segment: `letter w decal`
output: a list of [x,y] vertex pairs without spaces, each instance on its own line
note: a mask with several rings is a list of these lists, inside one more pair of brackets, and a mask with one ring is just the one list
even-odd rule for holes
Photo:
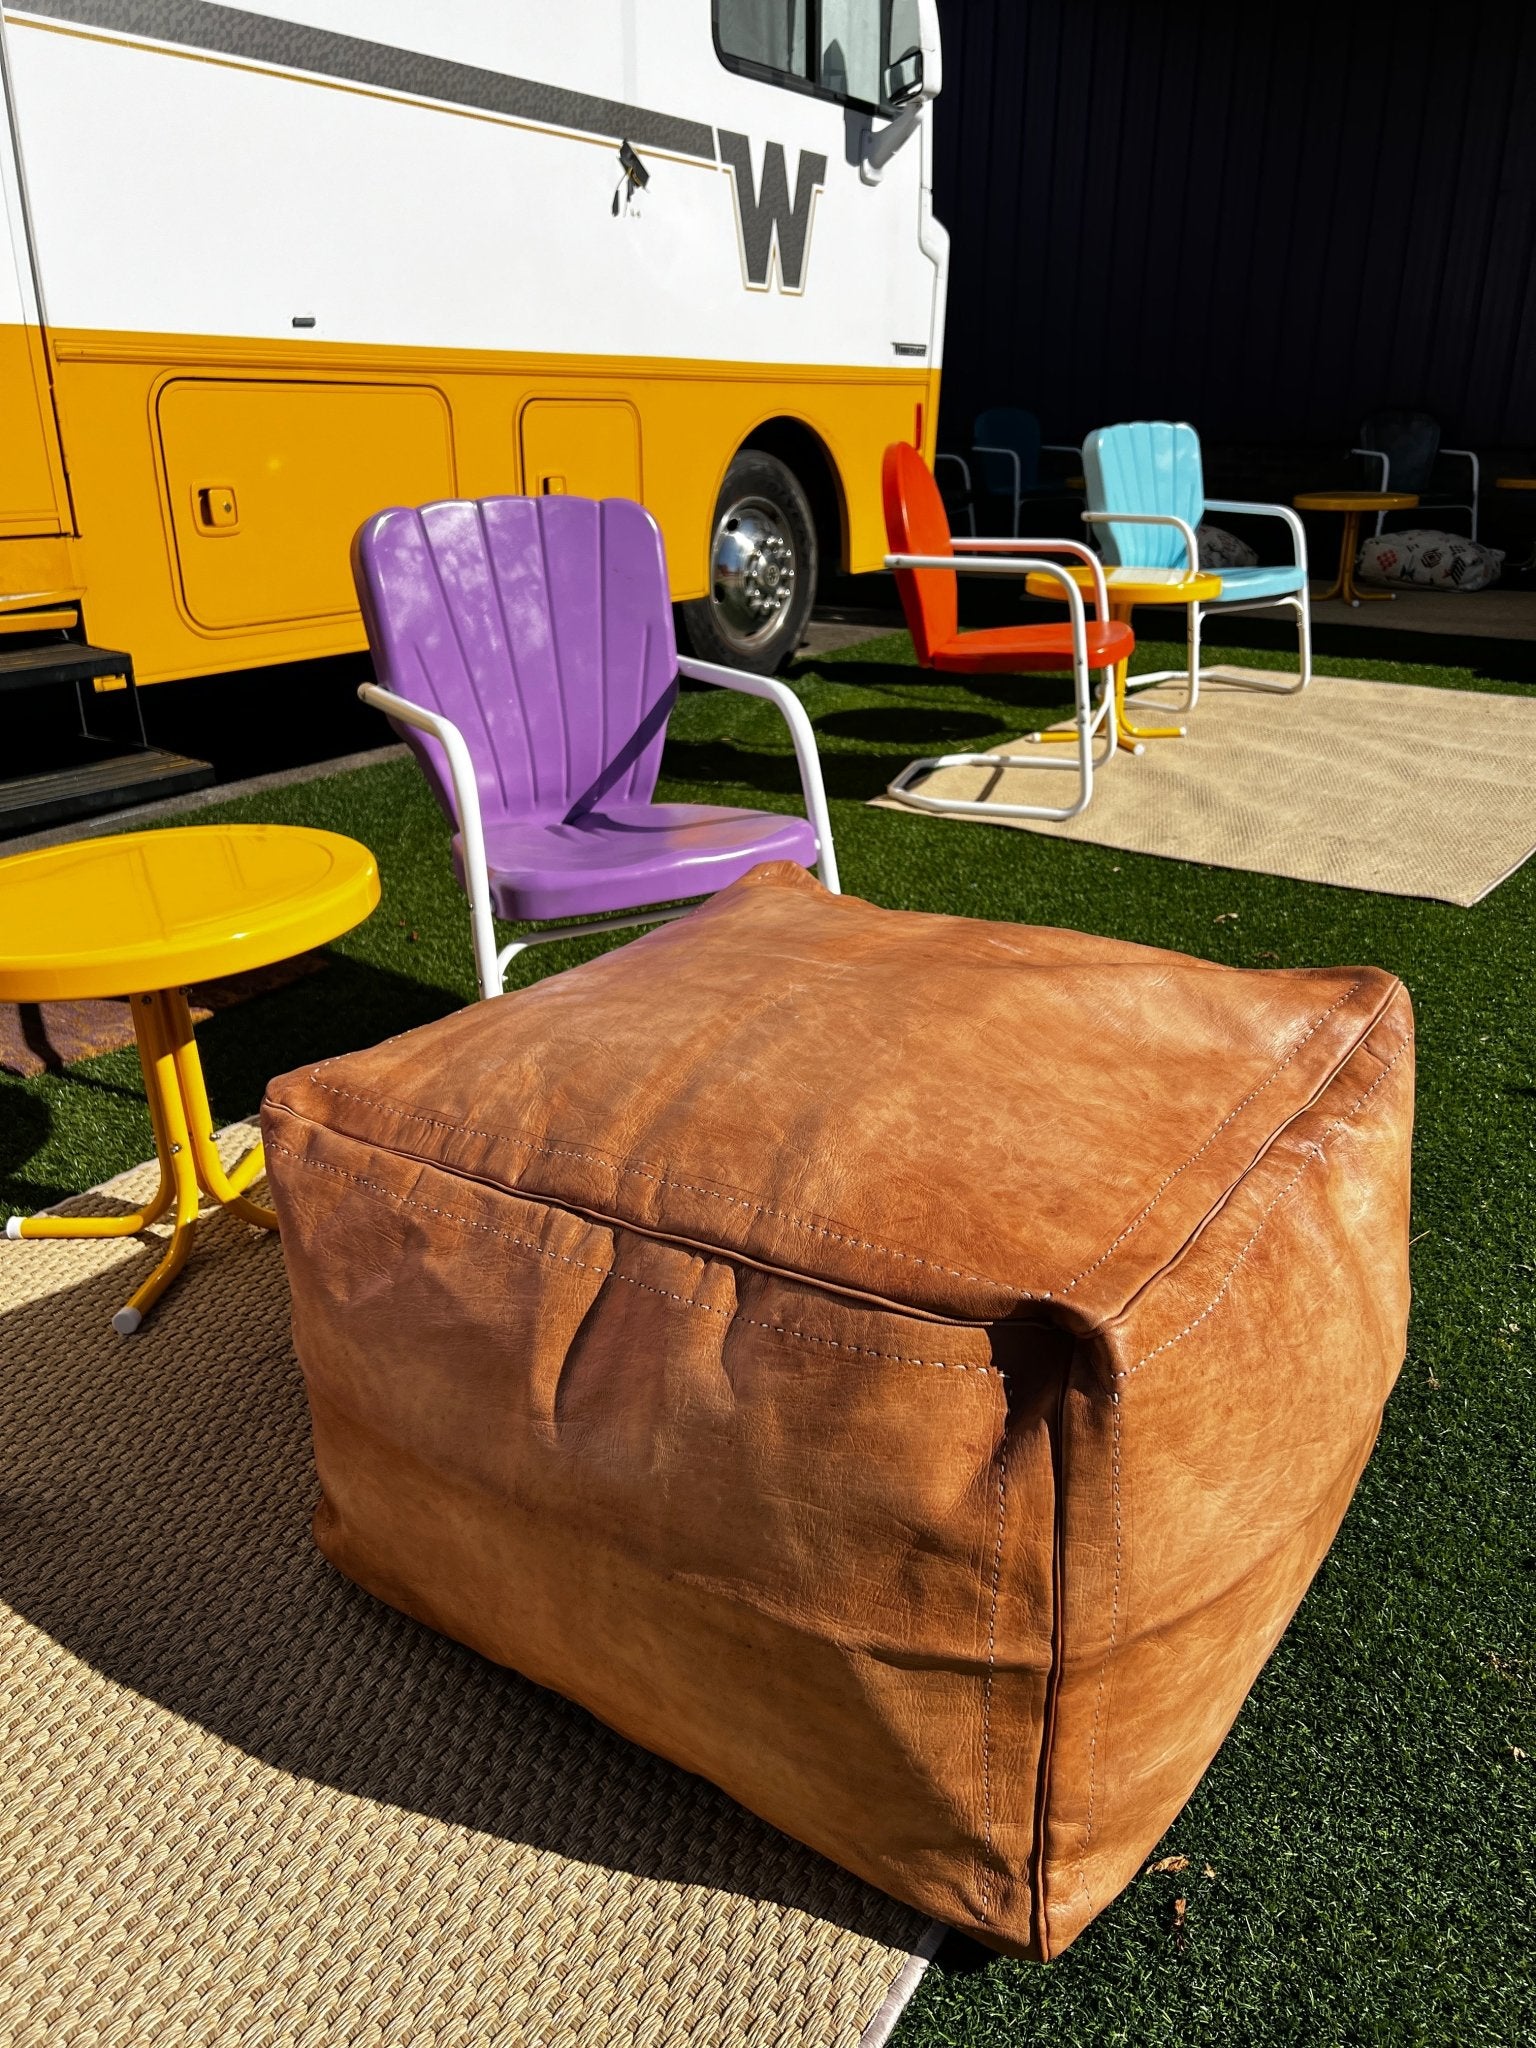
[[824,187],[828,161],[824,155],[802,150],[799,155],[794,203],[790,204],[784,147],[773,140],[764,145],[761,183],[754,189],[749,138],[722,130],[718,132],[721,158],[732,176],[745,278],[749,288],[767,290],[776,251],[780,288],[789,294],[802,292],[815,192]]

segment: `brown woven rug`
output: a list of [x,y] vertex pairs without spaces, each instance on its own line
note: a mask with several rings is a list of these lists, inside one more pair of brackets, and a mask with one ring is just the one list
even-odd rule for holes
[[[0,1782],[0,2041],[8,2048],[408,2048],[853,2048],[885,2041],[935,1939],[923,1920],[753,1819],[714,1789],[631,1746],[573,1707],[377,1603],[334,1573],[309,1542],[316,1487],[278,1242],[221,1214],[205,1218],[191,1266],[137,1337],[117,1338],[108,1319],[154,1253],[141,1241],[0,1243]],[[108,1214],[151,1183],[143,1168],[77,1206]],[[231,1157],[250,1137],[226,1133]]]
[[[1207,675],[1185,739],[1150,741],[1142,757],[1120,754],[1097,779],[1090,807],[1065,824],[1009,819],[946,818],[940,821],[1002,825],[1133,852],[1469,906],[1479,901],[1536,851],[1536,698],[1319,676],[1297,697],[1227,686]],[[1003,802],[1066,803],[1075,785],[1072,775],[972,767],[937,771],[920,786],[924,793]],[[1142,697],[1140,724],[1165,723]],[[1017,740],[992,751],[1023,751]],[[1229,676],[1266,674],[1232,667]],[[882,807],[908,808],[881,796]]]

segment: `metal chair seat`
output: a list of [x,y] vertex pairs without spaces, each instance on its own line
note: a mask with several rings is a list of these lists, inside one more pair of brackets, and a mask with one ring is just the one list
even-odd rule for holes
[[[378,681],[360,686],[359,695],[385,713],[412,750],[451,825],[454,869],[469,898],[476,969],[482,996],[498,996],[510,961],[530,945],[667,920],[680,900],[723,888],[762,860],[786,859],[816,866],[831,891],[839,882],[814,735],[800,700],[782,683],[678,656],[662,535],[639,503],[553,495],[460,500],[382,511],[364,525],[354,544],[354,571]],[[666,730],[681,676],[773,703],[789,727],[809,819],[730,808],[653,802]],[[540,926],[497,947],[496,917]]]
[[[810,868],[817,860],[816,833],[806,819],[724,807],[673,803],[631,803],[558,821],[488,820],[483,833],[492,912],[507,921],[539,921],[617,912],[716,892],[764,861],[789,860]],[[454,835],[454,871],[464,883],[461,836]]]
[[[932,650],[930,666],[939,671],[953,673],[1016,673],[1069,670],[1073,662],[1073,631],[1070,622],[976,630],[963,632]],[[1108,667],[1129,658],[1135,646],[1132,628],[1116,621],[1085,621],[1084,633],[1088,666],[1095,669]]]

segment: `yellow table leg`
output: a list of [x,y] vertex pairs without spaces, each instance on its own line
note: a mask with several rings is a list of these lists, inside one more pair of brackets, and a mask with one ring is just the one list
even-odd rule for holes
[[1141,750],[1133,743],[1155,738],[1187,736],[1184,726],[1156,727],[1141,727],[1131,723],[1126,712],[1126,680],[1128,663],[1117,664],[1115,678],[1117,713],[1117,743],[1127,751],[1136,752]]
[[147,1095],[158,1134],[163,1132],[175,1198],[175,1216],[171,1239],[160,1262],[113,1318],[114,1329],[124,1335],[137,1331],[145,1315],[188,1261],[199,1202],[199,1191],[186,1119],[178,1087],[173,1044],[169,1034],[163,992],[134,998],[134,1012]]
[[1344,522],[1338,571],[1334,583],[1312,602],[1324,602],[1338,598],[1354,607],[1363,601],[1393,601],[1395,592],[1364,589],[1355,582],[1355,565],[1359,547],[1360,513],[1358,509],[1347,509],[1344,513]]
[[274,1211],[250,1200],[243,1191],[262,1169],[262,1149],[257,1143],[227,1175],[213,1145],[211,1114],[184,991],[174,990],[135,995],[131,1005],[160,1170],[157,1193],[143,1209],[126,1216],[104,1218],[45,1216],[10,1219],[8,1235],[23,1238],[116,1238],[135,1234],[159,1219],[174,1202],[175,1216],[170,1240],[158,1265],[112,1319],[121,1334],[131,1334],[188,1260],[201,1190],[251,1224],[275,1230],[279,1223]]
[[[1116,665],[1115,678],[1117,721],[1117,742],[1125,751],[1136,752],[1141,751],[1136,742],[1154,738],[1186,736],[1183,726],[1141,728],[1131,723],[1126,713],[1128,660]],[[1133,607],[1129,604],[1117,604],[1111,599],[1111,617],[1129,624]]]
[[258,1175],[263,1165],[261,1144],[253,1146],[227,1175],[213,1143],[212,1121],[190,1015],[183,990],[164,993],[165,1017],[170,1037],[180,1095],[191,1132],[192,1154],[198,1178],[206,1193],[250,1223],[274,1231],[279,1225],[275,1212],[250,1200],[240,1191]]
[[133,998],[130,1005],[148,1096],[161,1179],[154,1195],[141,1210],[124,1215],[104,1218],[52,1216],[12,1217],[7,1225],[7,1234],[17,1239],[84,1238],[112,1238],[137,1234],[158,1220],[172,1201],[174,1190],[170,1151],[157,1095],[148,1082],[153,1056],[146,1043],[148,1019],[144,1008],[154,999],[142,996]]
[[[1154,738],[1187,736],[1183,726],[1145,728],[1131,724],[1126,713],[1128,662],[1123,661],[1115,666],[1114,685],[1116,701],[1116,744],[1122,750],[1135,754],[1144,752],[1143,741]],[[1032,742],[1043,744],[1077,744],[1076,727],[1048,729],[1028,735]],[[1117,603],[1111,597],[1110,606],[1111,619],[1129,624],[1133,608],[1129,603]]]
[[1363,588],[1355,581],[1355,569],[1359,543],[1359,515],[1352,515],[1353,531],[1348,538],[1341,568],[1341,594],[1353,607],[1364,601],[1394,601],[1396,592]]

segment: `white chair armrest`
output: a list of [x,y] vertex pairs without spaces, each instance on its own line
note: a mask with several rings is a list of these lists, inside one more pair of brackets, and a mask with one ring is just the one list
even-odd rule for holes
[[[1040,556],[1014,556],[967,560],[956,556],[887,555],[884,565],[887,570],[938,570],[958,574],[1005,576],[1026,576],[1033,573],[1047,574],[1062,585],[1072,622],[1075,639],[1081,639],[1085,650],[1085,612],[1080,588],[1067,572],[1057,564]],[[1057,547],[1063,545],[1053,541],[1043,545]],[[1103,584],[1101,571],[1096,583]]]
[[994,455],[1006,458],[1011,467],[1013,481],[1012,488],[1016,494],[1020,489],[1022,473],[1020,456],[1016,450],[1008,447],[985,444],[972,444],[971,455]]
[[972,482],[970,468],[965,458],[956,453],[945,451],[937,451],[934,460],[934,467],[936,472],[940,463],[949,462],[958,465],[964,479],[965,488],[968,493],[972,490]]
[[1016,534],[1018,529],[1022,497],[1022,465],[1018,452],[1012,448],[987,444],[973,444],[971,452],[973,456],[1000,456],[1006,459],[1010,465],[1012,479],[1010,489],[1012,512],[1010,524],[1012,533]]
[[1307,557],[1305,529],[1300,517],[1293,508],[1284,505],[1242,501],[1228,501],[1206,500],[1207,511],[1234,513],[1242,515],[1271,517],[1280,519],[1288,525],[1292,533],[1295,565],[1305,571],[1307,567]]
[[503,993],[492,919],[482,817],[473,762],[462,733],[451,721],[371,682],[358,686],[358,697],[390,718],[432,737],[441,746],[447,763],[461,841],[465,883],[470,905],[473,949],[482,996],[488,998]]
[[1479,458],[1474,450],[1442,447],[1438,452],[1441,457],[1465,460],[1470,466],[1472,481],[1472,488],[1475,496],[1479,488],[1480,470]]
[[1390,460],[1384,451],[1358,447],[1354,447],[1349,451],[1352,456],[1358,456],[1370,463],[1379,464],[1380,472],[1375,488],[1384,490],[1388,488],[1390,472]]
[[1053,444],[1041,443],[1041,451],[1067,454],[1081,461],[1081,448],[1073,444]]
[[956,539],[953,543],[955,548],[977,553],[1007,551],[1011,554],[1023,549],[1033,550],[1037,554],[1060,553],[1070,555],[1081,561],[1092,570],[1096,620],[1102,621],[1108,617],[1107,591],[1101,558],[1086,544],[1054,537],[1000,541],[995,539],[977,540]]
[[1130,524],[1166,525],[1176,528],[1184,538],[1188,569],[1192,574],[1198,570],[1198,545],[1194,531],[1187,522],[1175,515],[1164,514],[1085,511],[1081,516],[1085,523],[1094,524],[1122,523]]
[[775,705],[785,720],[793,742],[806,808],[817,840],[817,863],[822,883],[833,894],[841,891],[823,779],[813,730],[802,703],[787,686],[776,680],[681,656],[677,659],[679,673],[695,681],[759,698]]

